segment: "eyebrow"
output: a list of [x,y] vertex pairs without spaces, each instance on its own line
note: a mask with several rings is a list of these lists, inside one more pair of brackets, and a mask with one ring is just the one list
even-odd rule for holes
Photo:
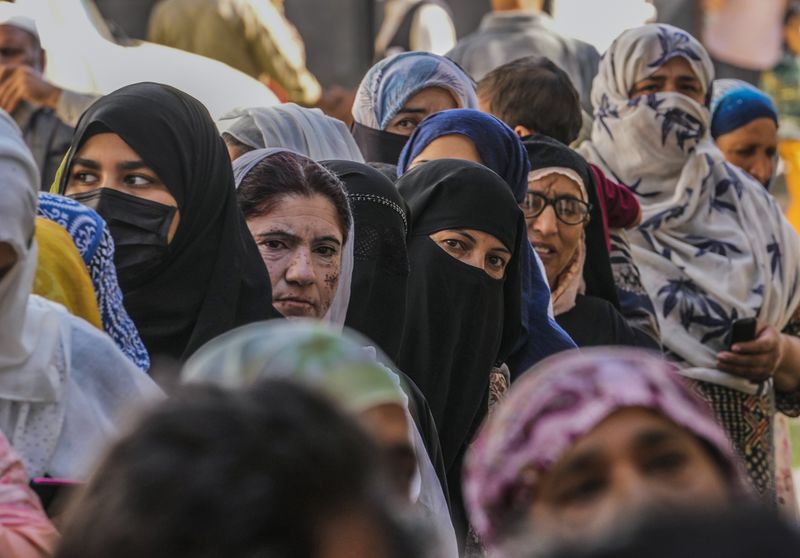
[[[268,231],[255,234],[258,241],[267,238],[284,240],[293,243],[298,243],[302,241],[302,238],[298,235],[284,231],[274,230],[276,231]],[[314,238],[313,242],[331,242],[339,246],[343,243],[337,238],[330,235]]]
[[125,161],[118,164],[117,167],[122,170],[137,170],[143,168],[149,168],[145,162],[141,160],[134,160],[130,161]]
[[398,111],[398,115],[403,114],[422,114],[426,113],[429,109],[422,107],[409,107],[407,106],[402,108]]
[[77,164],[91,169],[96,170],[100,169],[100,164],[96,161],[88,159],[77,157],[73,160],[73,164]]
[[643,431],[637,435],[634,440],[634,447],[645,450],[654,448],[670,442],[676,441],[679,437],[676,433],[665,430],[657,429]]
[[300,237],[294,234],[288,232],[275,230],[277,231],[268,231],[259,233],[256,235],[256,239],[259,240],[267,238],[278,239],[293,242],[295,243],[301,241]]
[[[122,170],[136,170],[149,167],[143,160],[132,160],[130,161],[124,161],[117,164],[117,167]],[[77,157],[73,160],[73,164],[77,164],[94,170],[98,170],[101,168],[101,164],[95,160]]]
[[333,236],[328,235],[321,237],[316,237],[313,242],[332,242],[339,246],[341,245],[341,241],[337,238]]

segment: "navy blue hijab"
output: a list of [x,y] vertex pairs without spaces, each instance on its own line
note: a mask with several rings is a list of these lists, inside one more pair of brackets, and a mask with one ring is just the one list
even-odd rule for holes
[[[530,162],[524,144],[512,129],[494,116],[472,109],[453,109],[436,113],[428,117],[417,127],[401,153],[398,163],[398,177],[405,173],[413,160],[434,140],[447,135],[463,135],[472,141],[483,164],[501,176],[510,188],[517,202],[521,203],[526,197]],[[551,298],[550,290],[538,259],[524,234],[520,241],[522,276],[522,335],[519,342],[506,361],[514,378],[539,361],[555,353],[577,347],[572,340],[548,313]]]

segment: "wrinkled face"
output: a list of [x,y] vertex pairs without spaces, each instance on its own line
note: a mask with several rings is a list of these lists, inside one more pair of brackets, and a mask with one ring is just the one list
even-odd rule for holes
[[434,242],[448,254],[462,262],[482,270],[494,279],[501,279],[505,276],[505,272],[512,255],[511,251],[493,235],[473,229],[447,229],[428,235]]
[[729,503],[730,493],[723,473],[709,452],[696,437],[663,416],[642,408],[626,408],[613,413],[574,444],[542,479],[529,513],[530,524],[541,536],[560,540],[600,536],[624,524],[627,520],[644,514],[702,507],[721,508]]
[[407,497],[410,491],[410,486],[416,471],[416,456],[410,441],[410,426],[405,411],[401,406],[394,404],[383,404],[363,411],[358,415],[362,425],[373,437],[383,452],[386,464],[399,495]]
[[247,225],[258,246],[269,273],[272,285],[273,305],[280,313],[287,317],[323,318],[331,306],[338,284],[344,240],[344,235],[333,203],[323,195],[308,196],[284,196],[269,212],[247,219]]
[[753,120],[746,125],[726,134],[719,136],[716,140],[717,145],[725,156],[726,160],[746,171],[766,187],[775,170],[778,141],[778,127],[772,118],[764,117]]
[[458,104],[451,93],[443,88],[431,87],[423,90],[408,99],[408,100],[398,113],[389,123],[385,131],[400,135],[410,136],[422,120],[432,114],[446,110],[458,108]]
[[18,258],[17,254],[11,245],[5,242],[0,242],[0,282],[14,266]]
[[649,76],[635,83],[629,94],[630,98],[661,92],[673,92],[680,93],[694,100],[702,105],[705,101],[705,96],[701,82],[686,59],[682,57],[674,57]]
[[12,25],[0,25],[0,64],[13,67],[22,66],[30,66],[42,72],[44,68],[44,55],[43,51],[34,37],[30,33]]
[[422,150],[409,165],[408,171],[424,163],[432,160],[447,159],[456,159],[465,160],[481,164],[483,163],[472,140],[465,136],[461,135],[446,135],[435,139]]
[[[178,207],[177,201],[160,178],[119,135],[112,133],[101,133],[93,136],[86,141],[78,151],[73,159],[65,192],[66,196],[88,192],[103,188],[115,189],[126,194],[172,207]],[[168,241],[172,241],[180,220],[180,212],[178,209],[168,232]]]
[[[583,224],[567,224],[557,217],[555,207],[548,205],[538,216],[532,217],[529,210],[524,208],[529,240],[545,266],[546,275],[551,289],[555,289],[559,277],[572,261],[583,237]],[[569,178],[560,174],[552,174],[528,183],[528,192],[542,195],[550,199],[563,199],[558,203],[560,211],[567,211],[571,206],[578,207],[572,200],[585,201],[579,185]]]

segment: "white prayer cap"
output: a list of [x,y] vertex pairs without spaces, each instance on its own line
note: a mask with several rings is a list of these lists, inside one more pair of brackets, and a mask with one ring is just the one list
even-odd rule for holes
[[6,2],[0,2],[0,25],[8,25],[16,27],[29,33],[39,40],[39,33],[35,21],[20,7],[14,3]]

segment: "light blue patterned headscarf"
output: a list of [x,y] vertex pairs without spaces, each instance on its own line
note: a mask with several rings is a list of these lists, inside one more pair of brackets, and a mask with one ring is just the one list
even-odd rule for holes
[[643,212],[642,224],[629,234],[633,256],[641,273],[642,283],[655,304],[665,347],[684,367],[684,375],[747,393],[757,393],[759,385],[716,369],[716,355],[729,347],[731,326],[736,319],[753,317],[782,330],[800,303],[800,241],[772,196],[750,176],[727,162],[709,137],[710,113],[706,105],[678,92],[662,92],[629,98],[635,84],[678,56],[686,60],[700,82],[703,95],[707,95],[713,78],[713,63],[703,46],[687,32],[669,25],[653,24],[627,30],[614,41],[601,61],[591,96],[596,109],[591,141],[581,145],[580,152],[612,178],[627,185],[637,196]]
[[72,238],[89,271],[101,314],[103,328],[127,357],[141,369],[147,371],[150,367],[150,358],[136,327],[124,307],[122,295],[113,261],[114,255],[114,243],[107,225],[97,212],[69,198],[53,194],[39,192],[38,215],[55,222],[65,228]]
[[434,87],[445,89],[452,94],[459,108],[477,108],[478,104],[474,82],[459,66],[447,58],[427,52],[406,52],[380,61],[367,72],[358,89],[352,112],[355,122],[372,129],[384,130],[410,98],[424,89]]

